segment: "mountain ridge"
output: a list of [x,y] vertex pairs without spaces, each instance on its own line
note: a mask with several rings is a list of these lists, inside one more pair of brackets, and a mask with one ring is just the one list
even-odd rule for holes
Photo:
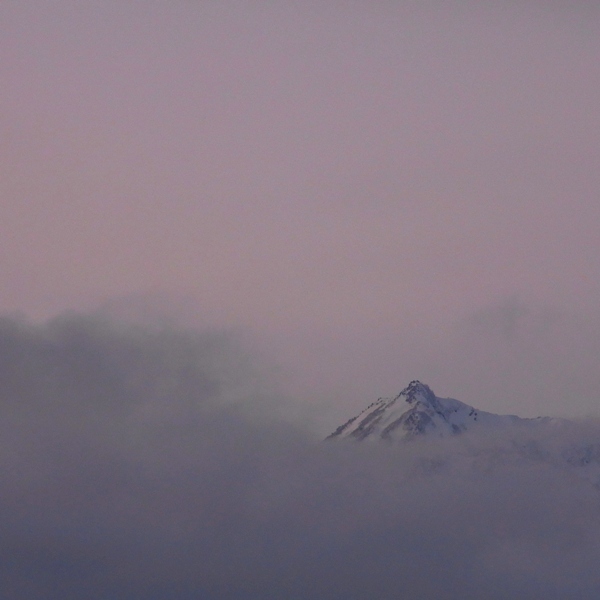
[[368,406],[360,413],[339,426],[327,439],[338,438],[350,438],[358,440],[378,438],[392,441],[400,439],[408,440],[423,435],[432,435],[439,437],[458,434],[474,429],[503,427],[518,423],[528,423],[537,424],[552,421],[550,417],[539,417],[531,419],[522,418],[515,415],[500,415],[484,411],[452,398],[438,398],[429,387],[418,380],[414,380],[396,396],[391,398],[380,398]]

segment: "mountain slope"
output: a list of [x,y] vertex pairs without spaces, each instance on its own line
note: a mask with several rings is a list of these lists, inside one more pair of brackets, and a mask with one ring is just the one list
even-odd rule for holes
[[452,398],[438,398],[428,386],[414,380],[394,398],[379,398],[359,414],[337,428],[327,439],[336,439],[402,442],[418,439],[435,441],[440,439],[464,441],[460,444],[426,445],[441,454],[434,463],[442,465],[487,471],[510,464],[546,465],[586,479],[600,490],[600,441],[597,424],[544,417],[528,419],[512,415],[499,415],[482,411]]
[[452,398],[438,398],[429,387],[415,379],[394,398],[381,398],[371,404],[358,415],[336,429],[328,438],[353,438],[358,440],[379,438],[389,440],[408,439],[427,434],[439,437],[458,434],[470,430],[504,427],[520,423],[528,423],[535,425],[551,420],[547,418],[525,419],[512,415],[498,415],[482,411]]

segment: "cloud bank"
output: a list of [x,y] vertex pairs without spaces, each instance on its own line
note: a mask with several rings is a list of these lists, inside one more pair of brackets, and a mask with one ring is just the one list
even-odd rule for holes
[[438,443],[391,446],[329,443],[276,415],[277,399],[230,336],[163,327],[155,329],[80,315],[67,315],[38,326],[6,317],[0,321],[1,468],[3,483],[0,498],[0,596],[9,599],[173,600],[210,599],[346,599],[419,597],[423,599],[590,598],[600,594],[600,491],[566,467],[549,462],[539,450],[552,444],[564,446],[582,437],[598,440],[600,429],[594,422],[576,424],[553,439],[530,440],[525,452],[515,452],[515,439],[457,439]]

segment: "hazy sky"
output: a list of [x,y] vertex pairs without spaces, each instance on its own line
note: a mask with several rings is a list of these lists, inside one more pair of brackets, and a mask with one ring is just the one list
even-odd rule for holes
[[424,600],[586,599],[600,597],[598,489],[578,474],[592,471],[600,455],[598,419],[536,430],[522,438],[518,428],[481,439],[466,434],[440,443],[380,446],[321,443],[323,436],[379,396],[395,394],[416,377],[440,394],[497,412],[582,416],[600,413],[600,168],[600,3],[595,2],[345,1],[5,1],[0,4],[0,345],[0,595],[8,600],[208,600],[397,599],[399,591]]
[[600,5],[596,2],[214,2],[154,1],[36,2],[14,0],[0,6],[0,311],[45,319],[68,309],[153,314],[167,311],[193,327],[238,330],[269,364],[280,365],[282,382],[318,414],[319,427],[332,427],[378,396],[395,393],[418,376],[440,395],[449,395],[490,410],[523,414],[597,413],[600,391],[597,358],[600,347],[600,168]]

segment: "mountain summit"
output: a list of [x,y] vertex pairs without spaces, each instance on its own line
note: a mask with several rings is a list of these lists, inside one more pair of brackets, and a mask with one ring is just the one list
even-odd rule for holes
[[597,427],[585,427],[576,421],[546,417],[529,419],[511,415],[499,415],[482,411],[455,399],[437,397],[429,387],[415,379],[394,398],[379,398],[359,414],[337,428],[327,439],[365,440],[398,442],[417,439],[460,438],[463,432],[478,431],[485,434],[470,438],[467,444],[444,446],[444,453],[435,464],[480,470],[487,472],[510,464],[545,465],[554,468],[563,469],[587,480],[600,491],[600,440]]
[[537,422],[550,420],[546,418],[525,419],[512,415],[498,415],[482,411],[452,398],[438,398],[429,387],[415,379],[394,398],[381,398],[371,404],[358,415],[336,429],[328,438],[351,438],[359,440],[367,438],[378,438],[390,440],[409,439],[426,434],[441,437],[458,434],[471,429],[500,427],[523,422]]

